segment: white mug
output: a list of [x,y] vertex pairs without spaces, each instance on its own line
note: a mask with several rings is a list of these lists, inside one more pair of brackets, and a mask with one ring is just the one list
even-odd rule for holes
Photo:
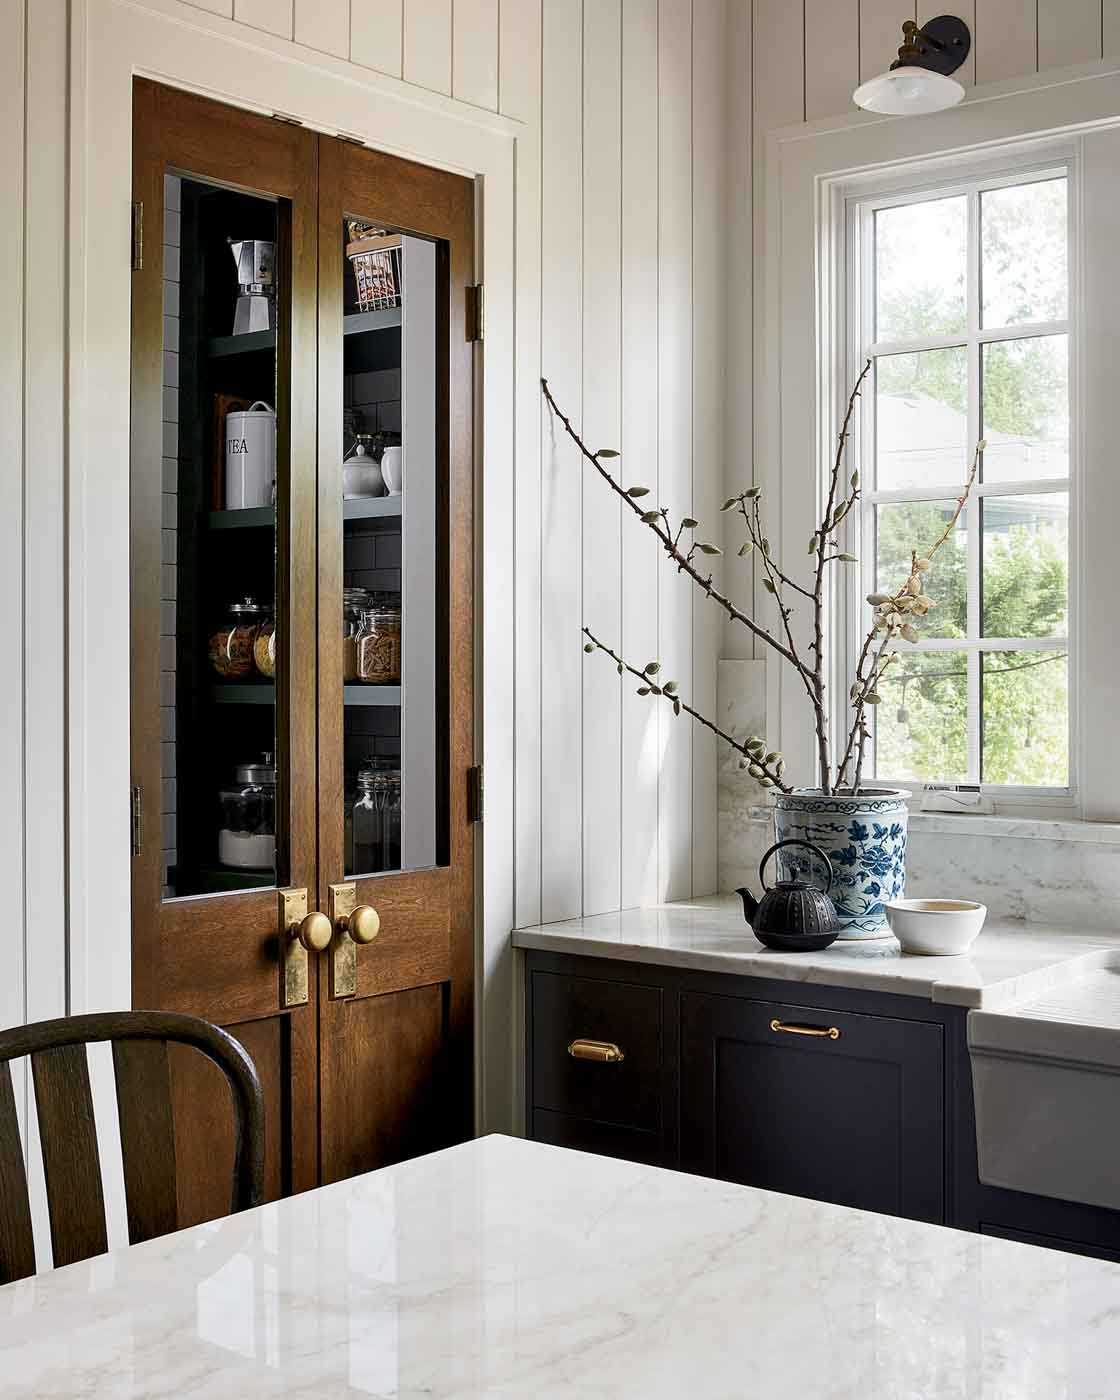
[[380,465],[383,479],[390,495],[398,495],[402,493],[403,485],[403,448],[399,446],[388,446],[383,451]]
[[268,506],[272,504],[276,459],[276,413],[265,401],[255,401],[247,411],[234,411],[226,415],[225,474],[225,508],[231,510]]

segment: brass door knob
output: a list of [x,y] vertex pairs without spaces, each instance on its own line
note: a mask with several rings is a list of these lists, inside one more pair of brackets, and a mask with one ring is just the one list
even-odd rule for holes
[[378,935],[380,928],[380,916],[372,906],[358,905],[340,922],[341,926],[355,943],[363,945],[371,943]]
[[324,951],[330,945],[333,935],[333,929],[329,916],[319,911],[312,911],[291,927],[292,936],[310,953],[318,953]]

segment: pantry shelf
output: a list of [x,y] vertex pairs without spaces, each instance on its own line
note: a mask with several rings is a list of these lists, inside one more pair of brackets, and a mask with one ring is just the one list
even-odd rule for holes
[[275,685],[263,683],[241,683],[231,682],[212,686],[213,699],[218,703],[243,705],[247,704],[271,706],[275,704]]
[[399,708],[401,703],[401,686],[381,685],[358,685],[344,686],[344,698],[346,706],[374,706]]
[[210,511],[207,517],[208,526],[212,530],[219,530],[255,528],[273,528],[276,523],[276,515],[275,506],[271,506],[230,510]]
[[402,323],[402,311],[400,307],[358,313],[344,316],[343,329],[344,336],[349,336],[387,330],[400,327]]
[[399,521],[402,515],[403,496],[399,494],[379,497],[357,497],[343,500],[343,517],[345,521],[358,520],[373,520],[384,519],[390,521]]
[[275,350],[276,334],[274,330],[267,330],[212,338],[207,344],[207,353],[210,358],[219,358]]

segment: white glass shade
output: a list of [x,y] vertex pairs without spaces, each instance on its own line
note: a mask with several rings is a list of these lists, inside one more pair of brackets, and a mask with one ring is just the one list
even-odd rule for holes
[[959,103],[965,95],[964,87],[953,78],[914,66],[904,66],[886,72],[861,85],[852,96],[855,104],[864,109],[881,114],[904,115],[930,113],[945,109]]

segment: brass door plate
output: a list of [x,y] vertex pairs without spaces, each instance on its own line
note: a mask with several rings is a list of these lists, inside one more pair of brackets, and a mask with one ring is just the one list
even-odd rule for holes
[[329,888],[329,915],[335,931],[331,951],[330,994],[335,1000],[355,995],[357,990],[357,946],[348,932],[347,922],[357,903],[356,883],[332,884]]
[[280,950],[280,1002],[282,1009],[307,1004],[309,997],[308,953],[296,936],[295,931],[308,912],[308,897],[306,889],[288,888],[278,890],[278,911]]

